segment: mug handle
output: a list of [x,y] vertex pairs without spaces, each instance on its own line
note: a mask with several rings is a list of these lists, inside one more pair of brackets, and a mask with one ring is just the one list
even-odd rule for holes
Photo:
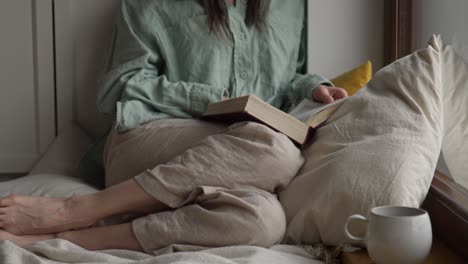
[[365,236],[361,237],[358,237],[351,234],[348,229],[348,225],[353,221],[355,220],[359,220],[364,222],[367,223],[368,221],[368,219],[361,215],[352,215],[347,219],[344,230],[348,238],[358,241],[364,241]]

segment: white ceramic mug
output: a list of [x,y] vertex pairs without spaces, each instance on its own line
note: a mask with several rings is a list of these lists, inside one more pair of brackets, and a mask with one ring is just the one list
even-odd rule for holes
[[[416,208],[393,206],[374,207],[371,211],[369,218],[359,215],[353,215],[348,218],[345,227],[345,232],[348,237],[354,240],[363,242],[366,244],[369,255],[372,260],[378,264],[420,264],[426,259],[430,251],[432,243],[432,232],[430,220],[427,211]],[[358,237],[351,234],[347,228],[351,221],[364,221],[367,225],[367,231],[364,237]]]

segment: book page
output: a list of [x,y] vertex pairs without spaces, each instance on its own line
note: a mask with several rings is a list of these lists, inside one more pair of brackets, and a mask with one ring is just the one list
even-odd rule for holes
[[341,100],[336,100],[333,102],[329,104],[325,104],[321,103],[305,98],[303,101],[288,113],[292,116],[293,116],[298,119],[304,123],[308,121],[310,117],[333,105],[338,104],[347,99],[348,98],[339,99]]

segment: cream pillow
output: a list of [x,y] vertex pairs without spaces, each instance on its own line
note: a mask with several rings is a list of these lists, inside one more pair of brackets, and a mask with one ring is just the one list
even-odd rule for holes
[[12,194],[19,195],[45,196],[50,197],[63,198],[75,195],[82,195],[97,192],[97,189],[89,185],[82,180],[74,177],[56,174],[46,173],[42,173],[40,174],[33,174],[8,181],[2,181],[0,184],[0,198],[2,198]]
[[442,97],[439,53],[442,45],[438,38],[432,37],[429,46],[386,67],[377,73],[368,85],[347,101],[317,133],[315,142],[303,152],[306,161],[300,172],[287,188],[280,195],[280,200],[285,209],[288,221],[286,241],[296,243],[315,243],[321,241],[333,245],[352,242],[345,238],[343,230],[347,217],[353,214],[362,214],[367,215],[372,207],[383,205],[400,205],[418,207],[424,199],[429,188],[441,148],[442,128]]
[[466,60],[458,53],[456,49],[451,46],[444,46],[442,53],[442,62],[444,66],[442,70],[443,74],[442,82],[445,87],[452,87],[444,93],[444,138],[442,146],[442,153],[450,174],[456,182],[467,188],[468,188],[468,120],[468,65]]

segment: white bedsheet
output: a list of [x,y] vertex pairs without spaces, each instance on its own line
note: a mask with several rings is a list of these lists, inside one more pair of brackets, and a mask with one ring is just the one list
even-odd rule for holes
[[196,252],[186,252],[174,253],[157,256],[153,256],[137,252],[124,250],[89,251],[64,240],[50,240],[43,242],[37,243],[25,249],[18,247],[12,243],[5,241],[0,242],[0,263],[5,264],[12,264],[23,263],[32,264],[85,263],[117,263],[140,264],[173,263],[182,264],[186,263],[195,264],[217,263],[218,264],[246,264],[250,263],[267,264],[318,264],[323,262],[314,259],[306,251],[299,247],[284,245],[278,245],[268,249],[251,246],[236,246],[210,249]]

